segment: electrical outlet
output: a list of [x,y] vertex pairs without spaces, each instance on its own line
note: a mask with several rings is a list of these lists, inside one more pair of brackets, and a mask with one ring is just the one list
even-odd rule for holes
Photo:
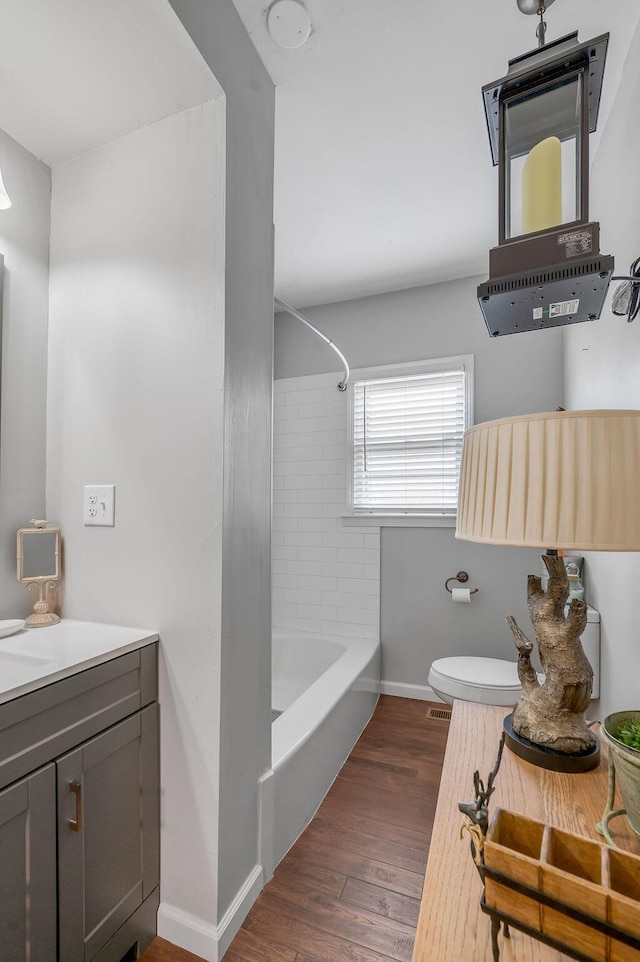
[[85,485],[84,490],[84,498],[83,521],[84,525],[115,526],[115,485]]

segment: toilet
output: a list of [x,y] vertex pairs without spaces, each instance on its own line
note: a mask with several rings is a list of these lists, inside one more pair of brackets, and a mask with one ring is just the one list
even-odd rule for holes
[[[434,660],[429,671],[428,684],[437,696],[450,705],[455,699],[491,705],[513,707],[520,697],[521,689],[517,671],[517,662],[494,658],[473,656],[453,656]],[[594,672],[592,698],[599,698],[600,650],[600,614],[588,605],[586,627],[581,639],[582,646]],[[540,681],[544,681],[544,676],[539,674]]]

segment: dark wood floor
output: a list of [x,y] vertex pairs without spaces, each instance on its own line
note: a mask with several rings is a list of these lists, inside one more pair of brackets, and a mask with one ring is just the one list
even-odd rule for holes
[[[421,892],[449,723],[425,717],[429,706],[425,702],[382,696],[371,720],[310,825],[277,868],[273,879],[264,889],[223,959],[227,962],[411,962]],[[200,962],[196,957],[157,938],[143,957],[144,962]]]

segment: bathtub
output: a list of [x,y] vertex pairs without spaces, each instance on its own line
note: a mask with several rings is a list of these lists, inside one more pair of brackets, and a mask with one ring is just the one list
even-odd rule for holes
[[380,645],[378,641],[346,638],[276,629],[272,641],[272,708],[281,713],[272,724],[272,766],[268,796],[269,844],[262,844],[262,856],[267,878],[312,818],[372,714],[378,698],[380,681]]

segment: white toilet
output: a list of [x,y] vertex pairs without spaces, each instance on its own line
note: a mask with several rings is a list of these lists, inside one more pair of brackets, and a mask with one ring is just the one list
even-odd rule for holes
[[[428,684],[436,695],[450,705],[456,699],[479,703],[508,707],[514,706],[521,694],[521,686],[518,678],[516,661],[474,656],[454,656],[434,660],[429,671]],[[582,646],[594,672],[592,698],[599,698],[600,648],[600,614],[589,606],[587,612],[587,625],[581,638]]]

